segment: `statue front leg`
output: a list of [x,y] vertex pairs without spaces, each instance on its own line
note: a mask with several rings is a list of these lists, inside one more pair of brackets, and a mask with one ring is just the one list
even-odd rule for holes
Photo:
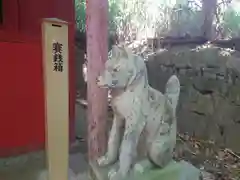
[[[122,142],[120,151],[119,164],[119,169],[117,170],[111,170],[109,173],[109,179],[112,180],[120,180],[124,178],[128,175],[128,173],[131,168],[133,162],[137,155],[137,146],[139,139],[139,138],[144,127],[144,123],[140,123],[136,121],[131,121],[133,122],[126,122],[126,125],[124,135]],[[126,121],[128,120],[127,118]]]
[[111,130],[111,131],[109,135],[108,144],[108,149],[106,154],[98,159],[97,161],[100,167],[101,166],[105,166],[113,163],[117,161],[119,152],[121,136],[121,127],[123,126],[123,122],[124,122],[122,118],[114,114],[113,124]]

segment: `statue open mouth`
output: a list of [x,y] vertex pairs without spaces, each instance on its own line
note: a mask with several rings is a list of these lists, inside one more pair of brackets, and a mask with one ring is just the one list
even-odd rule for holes
[[106,89],[110,87],[106,84],[100,85],[99,84],[97,85],[101,88],[106,88]]

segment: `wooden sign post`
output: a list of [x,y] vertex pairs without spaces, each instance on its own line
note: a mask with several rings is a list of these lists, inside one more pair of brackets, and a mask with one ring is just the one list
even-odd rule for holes
[[69,91],[68,68],[68,25],[66,22],[56,19],[44,19],[42,25],[42,36],[43,62],[44,76],[45,98],[45,111],[46,123],[45,127],[46,135],[46,151],[47,155],[48,175],[48,180],[67,180],[68,178],[69,136]]

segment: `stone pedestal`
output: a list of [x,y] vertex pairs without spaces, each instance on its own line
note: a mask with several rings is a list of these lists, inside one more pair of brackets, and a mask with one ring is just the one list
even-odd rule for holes
[[[128,178],[124,179],[125,180],[200,180],[201,174],[200,170],[196,168],[192,165],[185,161],[182,161],[178,162],[172,161],[170,164],[163,169],[154,169],[148,170],[142,174],[134,172],[130,172],[130,174]],[[103,168],[98,166],[95,162],[91,162],[93,163],[90,163],[91,169],[91,179],[94,180],[106,180],[108,179],[107,175],[109,170],[114,167],[118,166],[118,164],[106,167]]]

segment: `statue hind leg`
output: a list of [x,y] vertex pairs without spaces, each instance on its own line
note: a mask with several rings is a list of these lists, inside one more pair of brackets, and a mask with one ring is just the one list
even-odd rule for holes
[[164,168],[172,159],[172,155],[173,149],[171,145],[168,141],[163,139],[161,140],[156,140],[152,142],[147,152],[147,158],[141,161],[137,162],[134,166],[134,171],[140,173],[144,173],[145,171],[150,169],[154,167],[160,168]]
[[172,160],[173,152],[173,148],[170,143],[166,140],[164,140],[164,136],[162,140],[158,140],[154,141],[148,151],[148,158],[151,163],[155,166],[160,167],[158,168],[163,168]]

